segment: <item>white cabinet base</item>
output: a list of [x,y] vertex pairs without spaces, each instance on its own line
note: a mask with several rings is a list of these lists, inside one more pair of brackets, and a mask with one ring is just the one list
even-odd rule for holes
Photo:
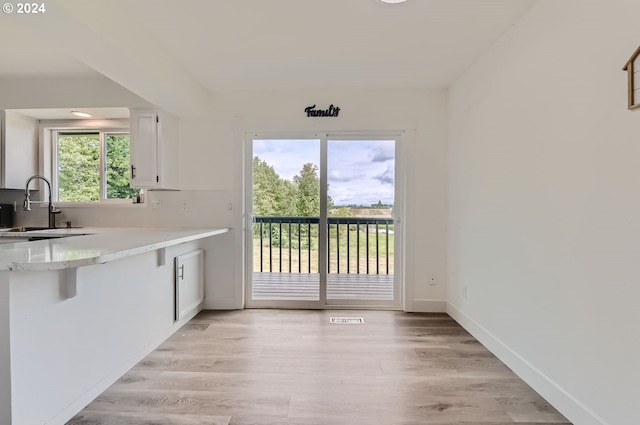
[[195,309],[204,301],[203,256],[203,250],[199,249],[189,253],[175,257],[175,320],[178,321]]

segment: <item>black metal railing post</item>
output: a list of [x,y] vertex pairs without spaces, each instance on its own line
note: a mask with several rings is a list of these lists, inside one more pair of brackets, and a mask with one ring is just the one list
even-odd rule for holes
[[347,223],[347,233],[346,231],[347,237],[347,274],[351,273],[350,272],[350,250],[351,252],[350,243],[350,224]]
[[272,237],[272,222],[269,222],[269,272],[272,272],[272,262],[273,264],[272,251],[273,244]]
[[360,224],[358,221],[356,229],[357,233],[356,232],[357,240],[356,244],[357,246],[357,274],[360,274]]
[[336,264],[337,262],[336,269],[336,273],[340,274],[340,230],[339,232],[340,225],[339,220],[336,224]]
[[263,270],[263,262],[264,264],[263,257],[263,222],[260,222],[260,272],[264,271]]
[[379,274],[379,227],[379,223],[376,222],[375,224],[376,228],[376,274]]
[[389,223],[385,223],[386,227],[386,236],[385,240],[386,246],[386,274],[389,274]]
[[298,222],[298,273],[301,273],[301,269],[302,265],[301,256],[302,249],[301,242],[301,224],[302,223]]
[[330,250],[331,244],[331,226],[328,222],[327,227],[327,273],[331,273],[331,255],[330,257],[331,248]]
[[[312,251],[311,242],[311,222],[308,222],[308,273],[311,273],[311,249]],[[318,219],[318,224],[319,222],[319,217]]]

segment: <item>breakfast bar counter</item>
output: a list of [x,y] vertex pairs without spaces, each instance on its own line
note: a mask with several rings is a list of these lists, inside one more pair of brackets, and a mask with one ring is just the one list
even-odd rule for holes
[[50,229],[24,232],[16,231],[0,231],[0,391],[0,425],[63,425],[109,386],[200,311],[206,300],[215,297],[217,289],[207,281],[205,268],[211,277],[211,262],[215,251],[224,250],[225,239],[215,236],[228,232],[226,228],[80,228],[76,229]]
[[[0,238],[10,241],[14,239],[22,242],[0,244],[0,270],[14,271],[18,270],[39,271],[74,268],[96,264],[101,264],[146,252],[152,251],[187,242],[221,234],[227,232],[228,228],[83,228],[59,228],[22,232],[0,231]],[[28,238],[44,238],[41,240],[26,242]]]

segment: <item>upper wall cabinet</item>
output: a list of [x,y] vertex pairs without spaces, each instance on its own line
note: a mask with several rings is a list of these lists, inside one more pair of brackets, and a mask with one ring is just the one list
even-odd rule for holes
[[0,115],[0,188],[13,189],[24,189],[26,181],[30,176],[36,174],[37,165],[38,131],[38,120],[11,111],[1,110]]
[[131,130],[131,186],[136,188],[175,190],[179,189],[179,146],[178,142],[179,132],[178,119],[168,113],[157,110],[142,110],[132,109],[130,118]]

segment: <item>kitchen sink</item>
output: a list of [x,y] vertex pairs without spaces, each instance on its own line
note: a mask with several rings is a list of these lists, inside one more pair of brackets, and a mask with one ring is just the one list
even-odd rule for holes
[[0,245],[10,243],[28,242],[45,240],[60,239],[79,236],[83,236],[86,234],[69,234],[47,235],[38,234],[34,235],[26,232],[21,232],[25,235],[14,235],[16,236],[3,235],[4,232],[0,232]]
[[43,227],[27,226],[24,227],[0,229],[0,244],[9,243],[27,242],[54,239],[66,238],[76,236],[82,236],[87,234],[85,233],[81,233],[67,232],[68,229],[77,229],[64,227],[56,228]]
[[14,233],[17,232],[19,233],[36,231],[49,230],[73,229],[80,228],[78,227],[58,227],[54,228],[44,227],[20,227],[18,228],[14,228],[6,230],[0,230],[0,232],[10,232]]
[[22,227],[18,228],[13,228],[9,230],[6,230],[6,232],[27,232],[32,231],[47,230],[50,228],[46,227]]

